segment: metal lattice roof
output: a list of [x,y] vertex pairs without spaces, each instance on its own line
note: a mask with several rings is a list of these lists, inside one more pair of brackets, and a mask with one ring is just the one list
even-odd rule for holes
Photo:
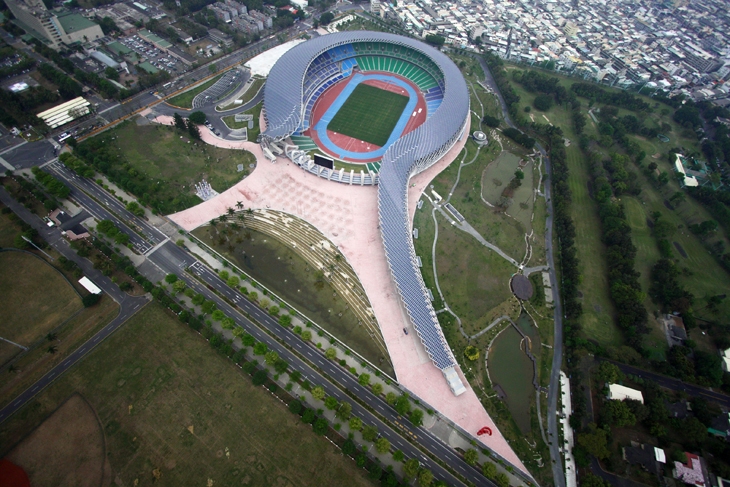
[[[442,73],[444,82],[443,99],[437,110],[420,126],[391,145],[383,156],[378,191],[380,225],[387,259],[399,293],[411,320],[433,363],[442,371],[452,373],[456,363],[440,327],[417,263],[411,237],[407,197],[408,182],[411,177],[429,167],[445,154],[462,135],[469,113],[469,93],[463,77],[457,66],[443,53],[417,40],[392,34],[364,31],[350,31],[322,36],[300,44],[283,55],[271,70],[265,87],[264,102],[267,130],[261,135],[269,140],[281,140],[291,135],[299,128],[304,116],[303,93],[307,70],[316,58],[334,47],[357,42],[378,42],[408,47],[429,57]],[[456,394],[464,392],[461,383],[454,385],[450,380],[450,385]]]

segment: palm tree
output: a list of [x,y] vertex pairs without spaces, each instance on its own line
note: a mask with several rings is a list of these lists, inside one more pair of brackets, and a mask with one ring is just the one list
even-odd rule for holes
[[235,212],[236,211],[232,208],[231,207],[227,208],[227,214],[229,215],[233,215]]
[[243,203],[241,201],[237,201],[236,206],[239,210],[242,210],[243,208]]
[[58,347],[53,345],[48,347],[47,352],[50,354],[54,354],[58,351]]
[[249,208],[246,210],[249,215],[252,214],[253,214],[253,212],[252,208]]
[[227,218],[225,214],[219,217],[219,221],[222,223],[224,223],[225,222]]
[[57,339],[57,335],[58,334],[50,332],[52,333],[48,333],[46,336],[47,341],[51,342]]
[[217,223],[216,219],[215,218],[210,221],[211,226],[215,227]]

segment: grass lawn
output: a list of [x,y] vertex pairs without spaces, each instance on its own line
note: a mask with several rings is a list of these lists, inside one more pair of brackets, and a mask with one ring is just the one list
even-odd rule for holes
[[167,100],[167,103],[174,106],[187,109],[191,109],[193,100],[196,96],[214,84],[222,75],[222,73],[202,84],[185,92],[175,96]]
[[[200,336],[180,323],[157,303],[150,303],[81,362],[0,426],[0,444],[4,445],[3,455],[73,393],[81,393],[95,411],[104,430],[106,451],[112,478],[122,485],[141,485],[202,486],[206,485],[301,486],[337,485],[362,486],[370,485],[360,470],[325,439],[317,436],[262,387],[254,387],[247,376],[229,360],[213,351]],[[152,472],[157,469],[161,475],[156,480]]]
[[409,97],[360,83],[353,91],[328,125],[326,129],[374,144],[381,147],[385,145],[409,100]]
[[0,323],[0,336],[27,347],[47,334],[83,307],[79,296],[75,290],[57,270],[40,258],[25,253],[8,251],[0,253],[0,307],[3,311]]
[[[11,373],[0,374],[0,407],[6,405],[52,368],[65,360],[67,356],[77,349],[86,341],[118,315],[119,307],[112,299],[104,295],[99,303],[89,308],[84,308],[70,319],[60,328],[56,332],[58,337],[52,342],[43,342],[20,357],[14,363],[15,370]],[[49,346],[57,347],[56,353],[51,354],[47,351]]]
[[133,122],[126,122],[101,135],[108,140],[117,137],[113,142],[133,168],[153,180],[158,180],[160,188],[155,197],[161,200],[172,200],[182,193],[194,193],[194,184],[205,178],[217,192],[222,192],[238,182],[242,174],[237,172],[237,165],[242,164],[246,167],[255,161],[255,157],[247,151],[222,149],[202,143],[195,144],[187,143],[188,138],[171,128],[157,125],[148,125],[140,126]]

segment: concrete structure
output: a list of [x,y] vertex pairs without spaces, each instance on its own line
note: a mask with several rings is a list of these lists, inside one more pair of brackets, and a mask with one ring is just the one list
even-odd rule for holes
[[36,115],[43,120],[50,128],[54,129],[70,122],[75,119],[90,113],[92,104],[82,97],[78,97],[74,99],[42,112]]
[[635,400],[644,403],[643,396],[642,392],[638,390],[627,387],[617,384],[609,384],[609,390],[608,399],[613,400]]
[[[383,155],[378,190],[379,218],[382,238],[392,277],[396,285],[403,307],[434,365],[441,370],[453,393],[457,396],[467,391],[456,369],[458,365],[444,336],[417,263],[407,211],[408,207],[407,190],[409,180],[435,163],[462,137],[469,115],[469,94],[463,77],[457,66],[444,54],[427,45],[409,38],[383,33],[354,31],[338,33],[316,38],[295,47],[282,56],[272,69],[265,87],[264,111],[268,129],[261,134],[263,147],[285,140],[302,128],[310,99],[303,99],[306,92],[316,93],[320,86],[331,82],[331,78],[321,77],[310,79],[308,75],[310,67],[322,57],[329,64],[336,49],[342,63],[358,55],[352,44],[359,43],[381,46],[383,55],[396,56],[395,52],[400,49],[409,55],[422,56],[434,64],[442,81],[439,85],[444,101],[422,125],[393,143]],[[386,51],[388,45],[395,50]]]

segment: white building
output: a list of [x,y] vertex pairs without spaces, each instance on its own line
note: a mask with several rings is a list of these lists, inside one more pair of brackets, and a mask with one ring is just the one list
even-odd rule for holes
[[622,401],[627,400],[634,400],[638,401],[643,404],[644,403],[643,396],[642,392],[638,390],[627,387],[617,384],[609,384],[609,390],[608,399],[613,400],[618,400]]

